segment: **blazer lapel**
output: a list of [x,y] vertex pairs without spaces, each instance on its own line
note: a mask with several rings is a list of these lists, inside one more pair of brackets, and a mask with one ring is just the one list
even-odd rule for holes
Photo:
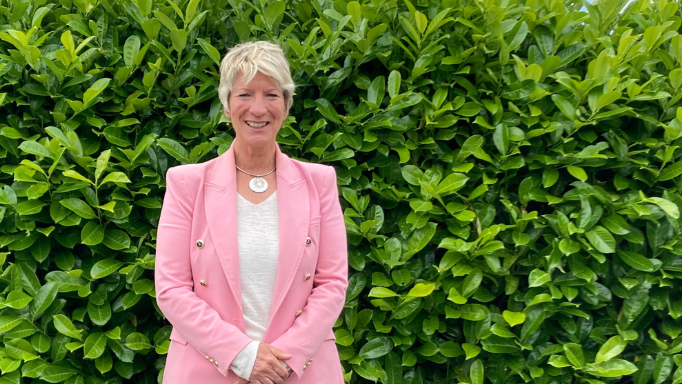
[[[279,249],[278,264],[269,322],[271,323],[291,286],[301,261],[306,241],[310,210],[308,189],[306,180],[300,177],[293,165],[291,159],[280,151],[277,146],[277,189],[279,221]],[[268,330],[272,329],[268,324]],[[266,338],[268,334],[266,330]]]
[[212,240],[213,240],[219,261],[235,300],[238,304],[241,313],[242,306],[239,257],[236,231],[237,227],[237,204],[236,171],[234,156],[234,146],[232,146],[218,158],[215,169],[204,189],[204,201],[207,226]]
[[[305,245],[310,211],[308,190],[306,180],[300,177],[290,158],[283,153],[277,144],[276,153],[277,195],[279,222],[279,244],[278,265],[269,320],[271,323],[292,284],[301,261]],[[242,307],[239,254],[236,231],[237,225],[237,201],[236,170],[234,156],[234,144],[219,157],[212,175],[206,183],[204,204],[208,228],[224,273],[235,300],[241,313]]]

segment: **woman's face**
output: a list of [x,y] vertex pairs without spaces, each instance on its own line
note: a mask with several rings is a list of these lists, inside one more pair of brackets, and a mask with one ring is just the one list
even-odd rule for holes
[[253,147],[262,147],[274,144],[276,140],[276,136],[287,114],[283,94],[276,81],[260,72],[258,72],[248,84],[243,84],[243,77],[241,73],[237,75],[232,91],[228,100],[229,112],[225,112],[227,118],[231,120],[236,136],[243,144]]

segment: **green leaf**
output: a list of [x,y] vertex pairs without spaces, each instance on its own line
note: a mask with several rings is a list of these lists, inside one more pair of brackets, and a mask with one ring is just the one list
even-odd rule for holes
[[401,78],[401,73],[396,70],[392,70],[388,77],[388,88],[387,90],[391,98],[395,98],[396,96],[400,94]]
[[370,291],[368,295],[368,297],[375,297],[382,298],[400,296],[397,294],[393,291],[387,288],[381,287],[373,287]]
[[81,175],[77,172],[72,170],[67,170],[62,173],[62,175],[68,177],[87,182],[94,185],[92,181],[85,177]]
[[152,348],[152,346],[148,337],[141,333],[133,332],[127,336],[125,344],[127,347],[134,351],[144,350]]
[[279,17],[285,12],[286,7],[284,1],[274,1],[267,6],[264,11],[262,15],[266,23],[270,28],[274,28],[275,21]]
[[422,297],[429,296],[433,291],[435,286],[431,283],[418,283],[410,290],[407,296],[410,297]]
[[29,154],[34,155],[38,157],[43,157],[52,158],[54,157],[53,153],[49,149],[42,145],[34,141],[24,141],[19,145],[19,149]]
[[115,250],[121,250],[126,249],[130,247],[130,237],[126,232],[116,229],[106,230],[105,233],[104,238],[102,243],[109,248]]
[[669,216],[674,219],[680,219],[680,214],[678,206],[670,201],[662,198],[652,197],[647,199],[644,201],[650,202],[658,206],[662,210]]
[[583,348],[581,345],[574,343],[565,343],[563,347],[564,352],[569,362],[575,367],[582,368],[585,364],[585,360],[583,352]]
[[0,307],[9,307],[15,309],[22,309],[32,301],[33,297],[30,296],[21,291],[11,291],[7,296],[5,301],[0,303]]
[[104,178],[100,184],[100,187],[107,183],[111,182],[116,183],[132,183],[129,179],[124,173],[120,172],[114,172],[110,173]]
[[376,358],[381,357],[389,353],[393,348],[393,342],[388,337],[380,336],[373,339],[368,342],[361,348],[358,355],[366,359],[372,359]]
[[167,138],[161,138],[156,141],[157,145],[170,155],[179,161],[186,163],[191,163],[188,152],[182,145],[175,141],[171,139]]
[[0,317],[0,333],[4,333],[9,331],[16,327],[17,326],[23,321],[22,319],[15,316],[3,315],[1,316]]
[[32,320],[38,319],[45,311],[52,304],[56,297],[58,292],[58,287],[54,282],[49,282],[44,285],[37,291],[35,296],[29,307],[29,311]]
[[558,94],[554,94],[550,97],[554,103],[565,116],[571,120],[575,120],[576,118],[575,112],[575,108],[572,103],[565,98]]
[[624,350],[628,343],[619,335],[617,336],[613,336],[602,345],[596,355],[595,362],[598,363],[610,360],[620,354]]
[[173,49],[177,51],[177,52],[181,52],[185,47],[187,43],[187,32],[183,29],[173,29],[170,33]]
[[97,222],[93,221],[89,221],[83,228],[81,232],[81,243],[87,245],[96,245],[102,242],[104,235],[104,230]]
[[479,268],[474,268],[467,276],[462,283],[462,296],[466,298],[470,297],[479,287],[482,281],[483,274]]
[[654,384],[661,384],[665,382],[669,376],[672,371],[673,366],[673,362],[670,356],[667,356],[663,354],[657,354],[654,364]]
[[682,175],[682,161],[679,161],[664,168],[659,175],[658,180],[661,181],[665,181],[670,180]]
[[611,91],[604,94],[598,98],[595,107],[594,111],[595,113],[604,107],[614,102],[620,98],[622,94],[620,91]]
[[512,328],[516,325],[522,324],[524,323],[526,319],[526,315],[524,313],[520,312],[514,312],[507,310],[503,311],[503,317]]
[[520,336],[522,340],[526,340],[534,333],[539,330],[545,319],[545,313],[543,307],[538,305],[536,305],[526,312],[526,320],[523,325]]
[[509,147],[509,135],[510,135],[508,126],[505,124],[498,124],[495,128],[493,135],[493,141],[500,154],[506,155]]
[[213,60],[215,64],[219,66],[220,65],[221,57],[219,52],[216,48],[211,45],[207,39],[198,38],[196,39],[200,46],[207,55]]
[[401,364],[401,359],[396,352],[390,352],[385,356],[384,365],[384,369],[386,373],[386,384],[402,384],[403,374],[403,370]]
[[647,258],[634,252],[630,251],[622,251],[618,250],[617,253],[620,259],[624,261],[629,266],[638,270],[648,272],[654,272],[654,266],[652,262]]
[[489,312],[485,306],[478,304],[467,304],[462,306],[461,307],[461,318],[465,320],[474,321],[480,321],[484,319],[488,316]]
[[416,185],[420,185],[421,180],[423,177],[423,173],[418,167],[411,165],[407,165],[401,169],[402,176],[409,184]]
[[538,287],[543,285],[551,281],[551,276],[550,274],[539,269],[534,269],[529,276],[529,287]]
[[593,376],[602,377],[617,377],[631,374],[637,371],[637,367],[629,361],[617,359],[606,361],[586,365],[585,371]]
[[139,37],[135,35],[131,35],[126,41],[124,47],[123,54],[124,52],[124,61],[127,66],[131,67],[135,65],[135,59],[140,51],[140,47],[141,43]]
[[94,219],[97,217],[94,211],[88,204],[81,200],[77,198],[68,198],[59,201],[61,205],[72,211],[82,218],[89,219]]
[[615,240],[611,234],[603,227],[599,226],[594,226],[592,229],[586,232],[586,236],[593,247],[598,251],[602,253],[614,253],[616,244]]
[[370,103],[378,107],[380,106],[385,94],[385,80],[384,76],[379,76],[374,78],[368,90],[368,94],[367,98]]
[[93,279],[99,279],[107,276],[113,273],[125,264],[115,259],[105,259],[95,263],[90,271],[90,274]]
[[569,173],[570,174],[577,179],[584,182],[587,181],[588,177],[586,173],[581,167],[573,166],[570,165],[566,167]]
[[84,358],[89,359],[94,359],[102,355],[104,352],[106,345],[107,338],[105,334],[101,332],[96,332],[90,334],[86,339],[84,346]]
[[93,301],[89,301],[87,307],[89,316],[94,325],[103,326],[108,322],[111,317],[111,307],[109,303],[105,302],[101,305],[94,305]]
[[[455,192],[464,187],[466,183],[469,178],[465,175],[460,173],[452,173],[443,179],[434,190],[435,193],[442,196]],[[411,166],[406,166],[404,169]]]
[[483,363],[482,361],[477,359],[472,364],[470,368],[470,372],[471,382],[473,384],[483,384],[484,380],[484,368]]
[[630,233],[629,225],[622,216],[617,214],[613,214],[601,219],[602,224],[610,231],[615,234],[620,235],[625,235]]
[[429,222],[421,228],[414,231],[408,242],[408,250],[404,253],[403,257],[406,259],[410,258],[410,257],[423,249],[430,241],[433,237],[436,232],[437,224]]
[[317,105],[317,109],[326,119],[330,120],[335,123],[342,124],[339,116],[332,104],[326,99],[320,98],[315,101],[316,105]]
[[70,337],[80,340],[82,340],[82,330],[78,330],[73,324],[69,318],[61,314],[56,314],[58,315],[53,316],[53,321],[54,325],[58,332]]
[[111,80],[110,78],[101,78],[94,83],[89,89],[84,92],[83,101],[84,105],[89,105],[98,95],[106,89],[108,85]]

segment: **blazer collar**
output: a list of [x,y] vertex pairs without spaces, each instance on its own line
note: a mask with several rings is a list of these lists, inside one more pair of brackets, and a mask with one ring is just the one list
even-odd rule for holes
[[[218,157],[217,164],[208,182],[209,183],[222,189],[236,181],[236,171],[234,151],[235,146],[232,144],[228,150]],[[294,184],[302,179],[292,163],[292,160],[285,154],[281,150],[278,144],[276,144],[276,174],[278,183],[282,180],[289,184]]]

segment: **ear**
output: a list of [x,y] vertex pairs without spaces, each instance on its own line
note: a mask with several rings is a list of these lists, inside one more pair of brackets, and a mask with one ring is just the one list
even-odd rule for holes
[[231,113],[228,111],[224,110],[224,113],[227,119],[230,120],[231,118]]

